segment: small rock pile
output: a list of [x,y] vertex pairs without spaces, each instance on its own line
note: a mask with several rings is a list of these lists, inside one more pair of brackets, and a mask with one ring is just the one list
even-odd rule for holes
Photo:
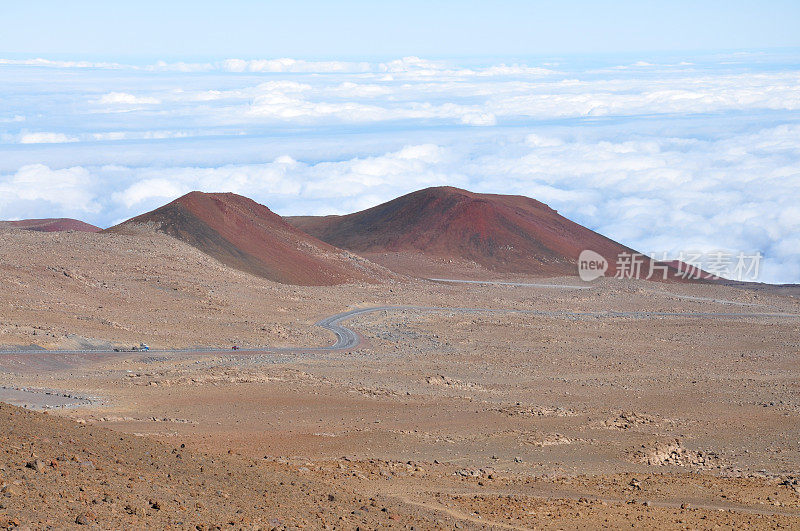
[[709,469],[718,467],[719,456],[713,452],[706,452],[702,450],[695,451],[687,449],[683,446],[680,440],[676,439],[674,441],[663,443],[656,443],[650,446],[644,445],[638,450],[633,453],[634,460],[643,463],[654,466],[665,466],[669,465],[702,469]]

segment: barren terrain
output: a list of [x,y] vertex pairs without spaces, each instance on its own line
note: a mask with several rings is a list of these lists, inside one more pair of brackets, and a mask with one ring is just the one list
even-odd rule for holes
[[[791,528],[800,526],[800,302],[789,294],[723,286],[605,280],[585,285],[575,278],[502,278],[509,284],[443,282],[399,277],[385,283],[306,287],[277,284],[222,265],[188,245],[164,235],[8,232],[0,234],[0,400],[34,409],[47,409],[47,415],[2,406],[5,454],[0,454],[0,513],[6,525],[53,526],[291,527],[554,528],[639,526],[653,528]],[[323,350],[338,338],[314,323],[343,311],[375,307],[386,309],[356,315],[341,323],[363,339],[355,348]],[[112,352],[142,342],[156,349],[150,352]],[[81,350],[70,354],[36,349]]]

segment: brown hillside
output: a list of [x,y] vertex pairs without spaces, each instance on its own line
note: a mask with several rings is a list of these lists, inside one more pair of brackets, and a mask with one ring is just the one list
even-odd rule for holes
[[227,265],[280,283],[306,285],[330,285],[358,281],[378,281],[387,271],[367,261],[314,238],[295,228],[265,206],[245,197],[230,193],[213,193],[191,192],[160,208],[133,218],[108,230],[114,232],[129,232],[147,228],[160,231],[186,242]]
[[[411,269],[402,272],[413,273],[413,260],[399,261],[397,255],[472,262],[495,272],[549,276],[577,274],[576,263],[581,250],[591,249],[604,256],[609,262],[608,275],[614,275],[618,253],[636,251],[571,221],[541,202],[523,196],[479,194],[451,187],[436,187],[417,191],[369,209],[349,215],[318,217],[291,217],[286,219],[293,225],[330,244],[362,254],[377,262],[383,257],[385,265],[402,263]],[[645,275],[649,266],[645,263]]]

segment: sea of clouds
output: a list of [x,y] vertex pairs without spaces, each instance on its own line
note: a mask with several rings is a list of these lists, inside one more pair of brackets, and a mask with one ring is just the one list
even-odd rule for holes
[[281,214],[328,214],[353,212],[423,187],[447,184],[481,192],[522,194],[541,200],[573,220],[645,253],[722,250],[764,254],[760,280],[800,283],[800,54],[737,53],[673,58],[556,58],[521,61],[435,61],[412,57],[381,62],[314,61],[282,59],[136,64],[27,58],[0,59],[0,219],[75,217],[105,227],[163,204],[191,190],[231,191],[252,197]]

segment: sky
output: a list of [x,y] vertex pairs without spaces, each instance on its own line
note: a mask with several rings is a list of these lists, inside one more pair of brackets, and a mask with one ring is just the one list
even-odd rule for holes
[[363,209],[425,186],[453,185],[479,192],[522,194],[544,201],[569,218],[643,252],[676,257],[688,251],[763,253],[760,281],[800,282],[800,47],[800,2],[733,2],[407,2],[401,3],[331,2],[1,2],[0,13],[0,219],[70,216],[105,227],[159,206],[191,190],[230,191],[250,196],[281,214],[338,214]]
[[0,52],[26,54],[58,54],[221,58],[230,56],[256,58],[281,56],[354,58],[420,55],[431,57],[521,56],[551,54],[772,48],[799,46],[800,3],[795,0],[561,0],[480,0],[329,1],[181,0],[139,0],[132,2],[97,0],[9,0],[0,3]]

